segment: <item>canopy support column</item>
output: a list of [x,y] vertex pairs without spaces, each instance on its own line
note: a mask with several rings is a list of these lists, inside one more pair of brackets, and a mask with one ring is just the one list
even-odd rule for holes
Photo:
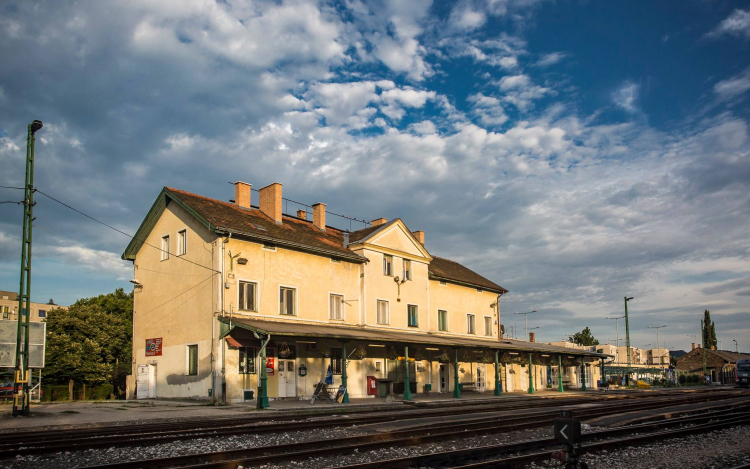
[[458,353],[458,348],[455,349],[454,364],[454,389],[453,398],[460,398],[461,394],[459,386],[459,374]]
[[558,372],[558,391],[562,393],[563,391],[564,393],[562,375],[563,374],[562,359],[561,355],[558,355],[558,361],[559,365]]
[[529,383],[528,392],[530,394],[534,394],[535,390],[534,389],[534,385],[533,383],[534,379],[532,367],[533,357],[533,355],[530,351],[529,355],[528,372],[528,379]]
[[347,354],[346,343],[342,343],[342,387],[343,385],[345,390],[343,396],[342,403],[349,403],[349,398],[347,386],[348,381],[347,370]]
[[494,356],[495,378],[495,388],[494,395],[499,396],[502,394],[502,383],[500,378],[499,357],[499,352],[495,350]]
[[586,391],[587,390],[586,383],[586,379],[585,375],[586,371],[585,364],[585,360],[582,356],[581,361],[581,366],[580,364],[581,373],[581,379],[582,385],[581,389],[582,391]]
[[410,389],[409,360],[409,355],[408,346],[405,346],[404,351],[405,373],[404,377],[405,377],[404,389],[403,396],[403,400],[412,401],[412,397]]

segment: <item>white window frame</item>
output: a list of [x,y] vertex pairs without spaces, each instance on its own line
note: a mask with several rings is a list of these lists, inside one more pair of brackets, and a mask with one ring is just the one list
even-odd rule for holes
[[[388,276],[393,276],[393,261],[394,259],[392,255],[387,254],[383,254],[383,275]],[[391,260],[388,263],[387,260]],[[388,267],[386,270],[386,266]]]
[[[407,304],[407,327],[411,328],[415,328],[418,329],[419,327],[419,306],[415,304]],[[411,325],[410,322],[410,307],[414,307],[416,309],[416,313],[415,317],[416,323],[415,325]]]
[[484,329],[485,327],[484,335],[487,336],[493,336],[493,323],[492,319],[494,319],[490,316],[484,316]]
[[[260,298],[260,282],[256,280],[248,279],[238,279],[237,282],[237,306],[238,311],[251,312],[259,312]],[[240,303],[240,283],[250,283],[255,284],[255,309],[244,309]]]
[[[438,318],[437,322],[438,326],[438,331],[446,332],[449,330],[448,321],[448,310],[446,309],[438,309]],[[443,312],[445,313],[444,329],[440,329],[440,313]]]
[[[390,304],[389,300],[385,299],[377,298],[376,301],[376,323],[380,325],[390,325]],[[379,305],[382,301],[386,305],[385,318],[386,322],[380,322]]]
[[170,255],[170,235],[166,235],[162,236],[161,241],[161,261],[164,261],[169,259]]
[[[342,293],[334,292],[329,292],[329,319],[337,321],[345,321],[345,307],[346,305],[344,300],[346,296]],[[331,301],[333,297],[340,297],[341,299],[340,317],[334,317],[332,307],[332,303]]]
[[183,228],[177,232],[177,256],[181,256],[186,254],[187,250],[187,228]]
[[[279,285],[278,293],[279,303],[279,315],[282,316],[293,317],[297,317],[298,305],[299,300],[298,295],[298,288],[294,286],[286,285]],[[282,289],[290,289],[294,291],[294,297],[293,314],[289,315],[281,312],[281,297],[280,297]]]
[[[198,343],[185,343],[185,359],[186,357],[185,366],[185,376],[196,376],[199,374],[199,363],[200,361],[199,356],[199,352],[200,348]],[[189,351],[191,346],[196,346],[196,375],[190,375],[190,353]]]
[[467,313],[467,334],[476,335],[476,315],[471,313]]
[[[411,260],[407,259],[402,259],[402,278],[406,280],[412,280],[413,277],[413,273]],[[407,265],[408,263],[409,267],[407,271],[406,265]]]

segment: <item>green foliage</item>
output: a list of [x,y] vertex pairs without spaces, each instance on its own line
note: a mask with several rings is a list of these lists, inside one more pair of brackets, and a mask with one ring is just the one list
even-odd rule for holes
[[703,332],[702,330],[703,338],[703,343],[706,349],[711,350],[712,348],[717,346],[717,341],[715,327],[715,323],[711,321],[709,309],[704,311]]
[[687,381],[687,376],[683,374],[684,375],[679,375],[679,377],[678,379],[680,384],[684,385]]
[[[57,308],[49,311],[47,319],[47,338],[45,379],[52,383],[65,384],[70,380],[94,385],[108,383],[118,385],[124,378],[123,373],[130,366],[132,351],[132,318],[133,296],[118,288],[114,293],[79,300],[67,310]],[[116,370],[116,363],[120,363],[120,370]]]
[[595,339],[590,330],[588,326],[580,332],[575,333],[573,336],[569,336],[569,342],[584,346],[592,346],[599,345],[599,341]]

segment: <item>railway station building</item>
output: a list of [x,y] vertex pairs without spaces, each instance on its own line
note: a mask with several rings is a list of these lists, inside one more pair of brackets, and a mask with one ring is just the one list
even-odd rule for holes
[[596,383],[602,353],[503,338],[500,299],[508,290],[457,262],[436,256],[425,248],[425,232],[412,230],[400,219],[375,219],[361,230],[341,230],[326,224],[326,204],[318,203],[292,214],[283,213],[282,185],[276,182],[257,191],[258,205],[252,205],[253,190],[249,184],[236,182],[233,200],[226,202],[167,187],[162,190],[122,257],[133,262],[134,303],[133,376],[127,387],[129,398],[216,398],[235,403],[254,399],[264,378],[268,398],[311,398],[318,383],[332,378],[333,386],[346,385],[347,397],[373,397],[393,393],[409,398],[420,393],[445,393],[459,398],[461,392],[525,392],[562,385],[552,377],[577,373],[590,387]]

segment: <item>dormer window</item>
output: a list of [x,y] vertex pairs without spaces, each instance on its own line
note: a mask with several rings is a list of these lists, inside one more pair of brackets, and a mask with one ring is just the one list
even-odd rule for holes
[[390,276],[394,275],[393,274],[392,268],[393,262],[393,256],[389,255],[384,255],[383,258],[383,275]]

